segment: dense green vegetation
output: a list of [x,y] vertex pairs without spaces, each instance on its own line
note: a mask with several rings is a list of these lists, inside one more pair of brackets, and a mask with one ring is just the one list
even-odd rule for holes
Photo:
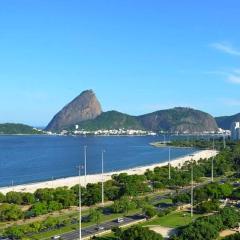
[[188,239],[195,240],[212,240],[216,239],[219,235],[219,232],[222,230],[235,227],[237,226],[239,221],[240,221],[240,217],[239,212],[238,212],[232,208],[225,208],[221,210],[220,209],[219,213],[205,217],[199,218],[197,219],[192,223],[185,227],[180,230],[177,236],[172,237],[172,240],[190,240]]
[[[213,147],[217,150],[223,150],[224,146],[223,137],[216,139],[209,138],[208,140],[204,139],[189,139],[177,140],[173,140],[170,142],[166,142],[167,147],[168,146],[179,147],[187,147],[191,148],[194,147],[200,149],[213,149]],[[228,140],[230,139],[226,137],[225,142],[226,142],[226,146],[231,147],[231,146],[236,144],[235,142]]]
[[22,124],[4,123],[6,124],[0,124],[0,134],[42,134],[42,131],[39,131],[30,126]]
[[[222,199],[229,197],[233,198],[235,191],[239,191],[237,189],[233,191],[233,186],[227,183],[222,184],[214,182],[194,189],[194,201],[196,204],[203,203],[206,201],[208,201],[208,204],[199,205],[204,208],[205,207],[211,203],[214,205],[214,203],[216,204],[215,200]],[[190,193],[181,193],[173,197],[173,202],[176,203],[189,203],[190,201]],[[211,199],[211,202],[207,200]]]
[[[181,190],[183,186],[188,186],[191,180],[191,170],[193,166],[194,182],[200,181],[205,177],[211,176],[211,165],[212,159],[203,159],[198,162],[185,163],[181,168],[171,168],[171,179],[168,179],[168,167],[158,167],[151,171],[146,171],[144,175],[129,175],[125,174],[113,175],[111,180],[105,182],[105,200],[113,201],[113,204],[106,209],[91,210],[83,221],[99,224],[104,216],[105,212],[112,214],[120,214],[125,215],[134,210],[142,211],[147,217],[151,218],[158,215],[157,220],[175,209],[171,208],[158,212],[146,196],[148,193],[168,188],[174,189],[176,193],[172,196],[173,204],[179,204],[190,203],[190,196],[188,191],[183,193]],[[38,216],[74,206],[78,206],[79,185],[77,185],[71,188],[63,187],[52,189],[38,189],[34,194],[28,193],[9,192],[6,195],[0,194],[0,221],[15,221],[19,219],[26,219]],[[236,199],[240,199],[239,191],[240,187],[234,187],[227,182],[223,183],[214,182],[209,184],[204,184],[194,189],[194,207],[200,214],[205,213],[220,212],[213,218],[203,218],[195,221],[197,225],[189,224],[189,229],[199,227],[200,231],[196,233],[196,236],[202,236],[204,231],[205,221],[215,224],[215,218],[221,218],[223,225],[219,224],[223,230],[233,220],[228,217],[228,211],[219,210],[219,199],[229,198]],[[231,173],[231,177],[237,177],[240,169],[240,144],[227,142],[227,146],[224,150],[222,147],[220,152],[214,159],[214,176],[216,177]],[[38,222],[26,225],[14,226],[7,228],[4,233],[7,236],[18,238],[18,236],[24,236],[28,233],[38,233],[45,229],[45,231],[72,226],[71,219],[64,223],[61,218],[59,221],[48,219],[48,221]],[[91,206],[101,202],[101,183],[96,184],[89,184],[81,189],[82,204],[86,206]],[[206,230],[209,237],[217,234],[218,229],[214,228],[212,232],[208,229],[213,227],[208,223]],[[190,231],[187,227],[182,230],[182,234],[176,239],[185,240],[187,235]],[[22,208],[21,205],[27,205],[27,208]],[[234,218],[235,213],[231,212]],[[75,218],[74,223],[78,223]],[[198,238],[188,238],[193,240]],[[50,225],[46,226],[46,222]]]
[[115,231],[116,235],[116,237],[122,240],[161,240],[163,239],[161,235],[156,233],[155,232],[148,229],[149,228],[144,228],[140,226],[134,226],[124,231]]
[[204,112],[197,110],[189,108],[179,107],[170,109],[162,110],[147,114],[138,117],[139,120],[145,128],[150,130],[157,131],[161,130],[167,132],[172,133],[181,132],[179,133],[186,132],[191,133],[195,132],[214,131],[218,129],[215,119],[210,115]]
[[223,240],[240,240],[240,233],[235,233],[237,234],[234,234],[230,236],[223,238]]
[[118,129],[122,128],[127,129],[144,129],[144,128],[138,120],[133,116],[132,116],[122,113],[115,111],[109,111],[103,113],[96,118],[92,120],[90,120],[84,121],[79,123],[79,127],[82,129],[91,131],[101,129],[107,129],[109,130],[114,129]]
[[[142,129],[156,131],[156,132],[161,131],[172,133],[179,132],[193,132],[214,131],[218,129],[215,119],[207,113],[199,111],[194,109],[188,108],[182,108],[178,108],[168,109],[155,112],[139,116],[133,116],[116,111],[112,111],[104,112],[100,115],[94,119],[81,122],[78,123],[81,129],[87,130],[112,129],[118,129],[122,128],[129,129]],[[74,126],[70,127],[73,131]]]

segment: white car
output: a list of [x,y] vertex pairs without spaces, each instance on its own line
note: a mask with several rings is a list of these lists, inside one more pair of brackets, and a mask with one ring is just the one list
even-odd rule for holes
[[60,239],[62,238],[58,235],[56,235],[51,238],[52,239]]
[[123,218],[119,218],[118,217],[117,222],[120,223],[124,222],[124,219]]
[[106,229],[102,226],[98,226],[97,229],[99,231]]

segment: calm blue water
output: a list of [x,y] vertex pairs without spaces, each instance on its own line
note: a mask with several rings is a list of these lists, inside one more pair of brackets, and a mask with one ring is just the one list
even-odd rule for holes
[[[39,136],[0,136],[0,186],[7,186],[11,185],[13,180],[14,185],[19,184],[47,180],[52,178],[57,178],[77,175],[77,171],[76,166],[84,162],[84,145],[88,145],[88,156],[87,173],[99,173],[101,169],[101,150],[105,148],[105,171],[110,171],[124,169],[167,161],[168,159],[168,148],[156,148],[149,145],[150,142],[162,140],[164,138],[151,136],[143,137],[83,137]],[[178,149],[172,149],[172,158],[179,157],[194,152],[194,150],[188,149]]]

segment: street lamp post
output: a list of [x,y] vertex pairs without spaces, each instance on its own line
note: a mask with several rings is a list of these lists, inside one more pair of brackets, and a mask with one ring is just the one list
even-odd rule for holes
[[102,150],[102,160],[101,158],[102,162],[102,204],[104,207],[104,156],[105,150]]
[[169,181],[171,178],[171,149],[169,146],[169,164],[168,162],[169,170]]
[[84,174],[85,174],[84,178],[84,182],[85,188],[87,184],[86,180],[87,170],[86,171],[87,163],[87,146],[84,146]]
[[[214,157],[212,157],[211,166],[211,180],[213,183],[214,179]],[[213,139],[213,152],[215,148],[215,146],[214,137]]]
[[[193,217],[193,213],[194,199],[193,197],[194,193],[194,177],[193,173],[194,175],[193,168],[193,159],[191,159],[191,204],[190,202],[191,206],[191,218]],[[192,157],[195,155],[188,155]],[[182,170],[185,171],[190,171],[188,170]]]
[[81,165],[78,166],[79,174],[79,240],[82,240],[82,235],[81,231],[82,227],[81,225],[82,219],[82,215],[81,210],[82,212],[81,205]]
[[226,143],[225,134],[223,132],[223,144],[224,150],[226,147]]
[[193,195],[193,189],[194,191],[193,186],[193,163],[192,161],[191,168],[191,217],[193,217],[193,206],[194,202]]

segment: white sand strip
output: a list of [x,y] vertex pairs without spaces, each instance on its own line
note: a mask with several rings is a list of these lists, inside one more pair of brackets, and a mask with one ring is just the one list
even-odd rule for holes
[[[79,183],[79,176],[71,177],[57,179],[52,181],[48,181],[26,184],[22,185],[18,185],[10,187],[4,187],[0,188],[0,192],[4,194],[11,191],[24,192],[30,192],[32,193],[41,188],[54,188],[66,186],[71,187]],[[202,159],[206,159],[216,155],[218,151],[212,150],[204,150],[196,152],[191,156],[187,156],[175,159],[171,161],[171,165],[175,167],[181,166],[183,163],[192,159],[196,161]],[[147,169],[153,170],[155,167],[159,167],[166,166],[169,162],[164,162],[162,163],[128,169],[114,172],[105,173],[103,177],[105,181],[110,180],[112,175],[115,174],[126,173],[130,175],[136,174],[140,175],[144,174]],[[102,181],[102,174],[93,174],[91,175],[87,175],[86,179],[86,183],[97,183]],[[84,187],[85,183],[85,177],[81,175],[81,183]]]

